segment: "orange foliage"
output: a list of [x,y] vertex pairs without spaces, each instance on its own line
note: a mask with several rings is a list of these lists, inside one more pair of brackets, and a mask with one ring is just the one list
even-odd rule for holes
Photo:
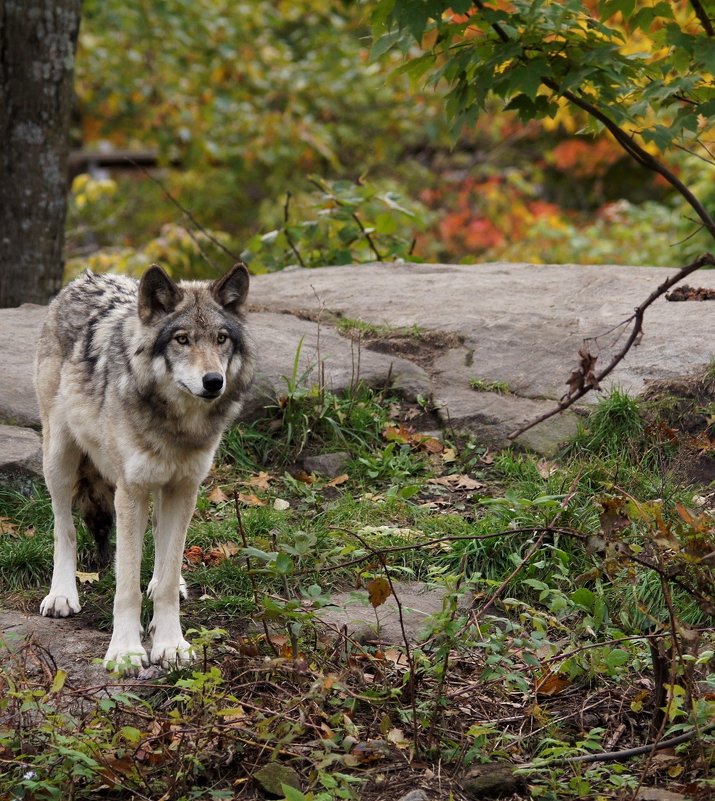
[[558,144],[551,152],[548,157],[548,161],[559,170],[565,172],[574,177],[581,178],[595,177],[602,175],[615,163],[623,157],[623,152],[616,142],[605,136],[597,139],[577,138],[570,138]]

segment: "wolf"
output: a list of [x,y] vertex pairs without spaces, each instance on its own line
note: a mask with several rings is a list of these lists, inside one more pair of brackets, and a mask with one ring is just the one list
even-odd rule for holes
[[[81,611],[76,582],[76,533],[72,512],[73,501],[97,540],[99,559],[109,560],[109,531],[116,520],[116,583],[111,640],[103,662],[106,668],[135,672],[149,661],[166,667],[186,662],[192,657],[179,620],[182,559],[186,533],[194,508],[199,485],[207,474],[224,429],[237,418],[254,370],[254,350],[243,311],[250,281],[246,267],[240,263],[217,281],[173,281],[159,265],[152,265],[139,281],[125,276],[87,273],[67,285],[51,303],[37,347],[34,377],[43,428],[43,469],[54,516],[54,564],[50,590],[39,607],[42,615],[61,618]],[[149,657],[142,644],[140,566],[150,495],[153,499],[154,569],[147,591],[153,602],[152,645]]]

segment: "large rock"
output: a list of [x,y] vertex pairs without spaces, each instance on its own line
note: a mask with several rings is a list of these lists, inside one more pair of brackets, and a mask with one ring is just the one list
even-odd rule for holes
[[2,374],[0,378],[0,422],[23,426],[39,427],[39,412],[32,380],[35,349],[41,326],[46,313],[46,307],[33,304],[25,304],[20,307],[0,310],[0,353],[2,357]]
[[[578,351],[584,344],[598,359],[598,369],[622,346],[625,336],[619,325],[674,270],[642,267],[507,264],[449,265],[374,264],[281,272],[252,278],[249,300],[253,310],[249,321],[259,350],[256,382],[246,406],[246,417],[256,417],[279,396],[287,394],[294,377],[302,387],[320,383],[338,393],[361,379],[377,387],[392,382],[409,398],[432,397],[446,426],[471,433],[484,443],[498,447],[507,444],[507,433],[551,408],[565,392],[567,378],[578,363]],[[712,360],[715,337],[715,317],[708,303],[671,303],[659,298],[646,313],[644,337],[604,383],[637,395],[648,380],[668,378],[700,370]],[[28,305],[0,311],[0,347],[5,368],[0,386],[0,422],[40,426],[32,383],[32,365],[36,341],[45,311],[42,307]],[[352,318],[395,329],[416,327],[431,334],[398,347],[388,337],[360,345],[338,334],[328,322],[338,317]],[[519,442],[545,453],[574,431],[577,418],[572,413],[555,418],[523,435]],[[473,390],[471,380],[504,385],[501,392]],[[300,348],[299,366],[294,370],[294,360]],[[593,392],[584,399],[591,402],[599,396]]]
[[0,478],[37,478],[42,476],[42,451],[41,438],[34,430],[12,426],[0,425]]
[[[251,301],[264,309],[275,309],[309,316],[321,313],[395,327],[414,327],[457,334],[462,343],[436,355],[430,367],[434,398],[444,421],[457,430],[467,430],[490,445],[506,445],[506,433],[552,407],[565,394],[567,377],[578,364],[578,351],[584,345],[597,357],[600,369],[623,344],[626,335],[620,325],[647,296],[676,270],[644,267],[510,264],[497,263],[467,266],[447,265],[379,264],[292,271],[263,276],[253,282]],[[711,361],[715,336],[715,316],[707,303],[670,303],[661,297],[646,312],[643,338],[603,384],[605,389],[617,386],[634,395],[640,392],[648,380],[696,372]],[[575,429],[575,417],[567,414],[541,425],[519,440],[540,451],[548,451]],[[510,394],[472,391],[471,379],[506,385]],[[599,397],[594,392],[584,399],[592,402]]]

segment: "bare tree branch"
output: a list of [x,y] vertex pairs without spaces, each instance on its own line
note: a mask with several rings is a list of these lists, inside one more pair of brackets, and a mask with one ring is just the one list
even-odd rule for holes
[[595,384],[588,383],[572,394],[558,402],[557,406],[508,435],[509,439],[514,439],[538,424],[563,411],[572,405],[598,384],[621,362],[641,333],[644,314],[649,306],[673,286],[695,271],[706,265],[715,266],[715,256],[707,252],[691,264],[684,267],[673,276],[662,283],[636,308],[634,313],[625,323],[634,322],[633,328],[624,346],[601,372],[597,374]]

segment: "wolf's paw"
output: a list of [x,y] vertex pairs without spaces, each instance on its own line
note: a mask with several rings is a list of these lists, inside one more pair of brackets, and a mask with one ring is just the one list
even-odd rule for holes
[[115,642],[113,637],[103,661],[103,665],[107,670],[120,673],[131,676],[136,676],[142,667],[149,664],[146,652],[141,643]]
[[67,617],[78,613],[82,610],[76,592],[73,594],[56,594],[50,593],[44,598],[40,606],[40,614],[44,616],[53,617]]
[[[180,576],[179,585],[179,597],[185,601],[188,597],[188,592],[186,582],[183,576]],[[156,578],[152,578],[147,587],[147,598],[153,599],[156,588],[158,583]]]
[[178,642],[174,641],[155,641],[151,651],[151,663],[158,664],[167,669],[188,664],[191,661],[193,654],[190,644],[182,638]]

